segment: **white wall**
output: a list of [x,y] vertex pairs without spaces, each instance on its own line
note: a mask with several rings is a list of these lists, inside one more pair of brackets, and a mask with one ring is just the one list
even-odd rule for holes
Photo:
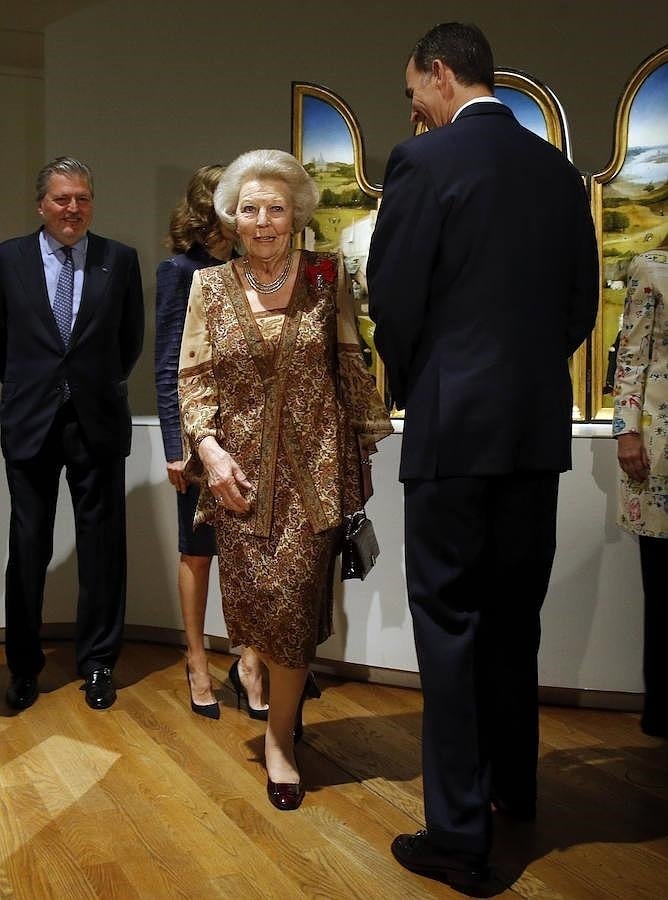
[[0,107],[2,118],[0,145],[0,160],[2,176],[2,202],[0,206],[0,241],[18,234],[22,234],[34,229],[36,203],[34,197],[35,176],[43,161],[43,82],[41,73],[0,67]]
[[[575,163],[583,172],[602,171],[611,157],[615,104],[633,70],[664,42],[668,29],[668,4],[655,4],[651,15],[630,16],[627,0],[587,3],[570,0],[548,3],[531,0],[422,0],[389,6],[386,0],[338,0],[334,5],[287,0],[268,8],[206,0],[190,4],[172,0],[104,0],[48,27],[45,42],[46,156],[70,153],[89,161],[96,175],[95,229],[139,248],[148,310],[146,350],[131,380],[131,406],[135,414],[155,414],[152,368],[154,272],[165,251],[162,243],[170,213],[194,168],[206,163],[225,162],[253,146],[290,149],[292,81],[316,82],[341,95],[359,119],[366,150],[366,174],[371,182],[380,183],[392,145],[410,136],[409,107],[404,94],[404,66],[414,42],[434,24],[444,20],[474,21],[485,30],[493,46],[497,66],[523,69],[549,85],[561,101],[570,125]],[[62,116],[64,97],[76,98],[76,116]]]
[[[366,147],[366,175],[379,182],[391,145],[409,135],[408,108],[403,95],[403,65],[414,40],[442,19],[476,21],[490,37],[498,66],[524,69],[548,84],[562,101],[570,125],[576,165],[583,171],[601,171],[611,156],[615,105],[631,72],[666,40],[668,4],[635,18],[630,29],[627,0],[595,4],[484,0],[422,0],[389,10],[385,0],[338,0],[335,8],[285,0],[276,13],[254,15],[247,7],[210,0],[188,5],[175,0],[104,0],[51,26],[46,32],[45,107],[39,73],[0,73],[3,130],[0,157],[5,202],[0,208],[0,239],[35,228],[33,179],[43,160],[65,152],[90,161],[96,174],[96,230],[137,246],[142,264],[147,304],[147,346],[132,385],[134,412],[152,413],[155,408],[152,373],[154,276],[170,211],[194,168],[206,162],[225,161],[251,146],[291,147],[291,81],[312,81],[329,87],[349,104],[359,119]],[[616,463],[612,439],[583,436],[574,441],[575,470],[562,478],[558,554],[544,614],[541,684],[592,690],[641,692],[641,588],[636,542],[614,525]],[[337,633],[322,649],[323,656],[395,670],[416,670],[403,576],[401,491],[396,476],[401,437],[385,440],[375,463],[376,495],[369,506],[384,549],[377,569],[365,584],[346,585],[337,605]],[[173,493],[163,478],[164,463],[157,424],[137,419],[128,470],[129,570],[129,624],[178,628],[180,623],[175,583],[176,529]],[[76,585],[70,502],[61,497],[45,610],[46,622],[72,622]],[[8,508],[4,475],[0,476],[0,564],[4,570]],[[206,624],[210,635],[225,634],[215,583]],[[77,115],[62,116],[63,98],[71,98]]]
[[[540,660],[540,685],[578,690],[641,693],[641,591],[637,542],[615,526],[616,446],[611,438],[582,436],[574,438],[574,470],[561,477],[557,557],[543,615],[543,639]],[[403,557],[403,496],[396,478],[402,437],[397,433],[381,443],[374,461],[375,494],[367,508],[377,530],[382,554],[375,569],[364,582],[337,582],[335,633],[319,650],[319,659],[368,667],[378,680],[403,682],[400,673],[417,671],[406,593]],[[175,493],[164,477],[164,459],[159,427],[152,418],[136,421],[127,472],[127,504],[129,563],[127,624],[179,630],[181,624],[176,584],[177,540]],[[44,622],[73,622],[75,606],[76,574],[71,507],[63,479],[58,510],[54,556],[47,581]],[[214,566],[206,623],[207,635],[226,636]],[[0,516],[0,566],[6,565],[7,516]],[[0,479],[0,501],[4,510],[7,501],[4,473]],[[602,426],[575,426],[578,431],[606,431]]]

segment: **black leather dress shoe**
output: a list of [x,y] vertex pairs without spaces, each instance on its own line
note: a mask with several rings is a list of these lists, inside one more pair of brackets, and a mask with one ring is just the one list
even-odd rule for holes
[[273,806],[278,809],[283,811],[296,810],[301,804],[305,796],[305,792],[301,782],[297,783],[276,783],[269,779],[267,780],[267,791],[269,799]]
[[11,680],[6,692],[6,701],[9,706],[16,710],[23,710],[28,708],[34,704],[37,699],[39,692],[38,680],[36,676],[12,676]]
[[642,732],[646,735],[661,738],[668,738],[668,718],[665,713],[663,715],[655,714],[646,710],[642,715],[640,724]]
[[391,846],[391,850],[394,856],[403,867],[418,874],[436,879],[446,883],[453,888],[475,896],[478,891],[485,896],[484,887],[490,876],[486,861],[478,855],[450,852],[432,843],[429,839],[427,831],[422,830],[414,834],[402,834],[396,837]]
[[85,692],[86,703],[93,709],[104,709],[110,707],[116,700],[116,691],[113,682],[111,668],[105,667],[93,671],[86,676],[85,683],[82,687]]

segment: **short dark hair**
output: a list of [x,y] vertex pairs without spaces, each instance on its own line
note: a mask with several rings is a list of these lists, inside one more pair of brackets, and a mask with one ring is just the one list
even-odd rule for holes
[[54,159],[44,165],[38,173],[36,181],[36,199],[39,203],[46,194],[51,177],[56,174],[61,174],[70,177],[81,177],[87,180],[91,196],[94,196],[93,176],[90,167],[85,163],[73,157],[62,156]]
[[494,88],[494,66],[492,50],[485,36],[476,25],[450,22],[436,25],[418,41],[411,55],[416,69],[424,73],[430,72],[433,62],[438,59],[445,63],[454,73],[459,83],[468,86],[476,84],[483,84],[492,92]]

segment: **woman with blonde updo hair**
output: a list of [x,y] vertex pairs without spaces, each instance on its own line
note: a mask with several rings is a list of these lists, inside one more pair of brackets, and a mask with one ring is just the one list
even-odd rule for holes
[[[184,197],[172,212],[167,243],[173,255],[160,263],[157,270],[155,368],[158,408],[169,481],[177,492],[180,561],[178,568],[178,585],[187,647],[186,670],[192,712],[210,718],[219,719],[219,704],[212,690],[204,644],[204,625],[211,561],[217,551],[213,529],[204,524],[193,530],[193,519],[199,494],[197,486],[187,484],[183,474],[184,466],[177,389],[178,360],[187,302],[194,271],[219,265],[231,257],[235,237],[233,230],[220,223],[213,205],[213,193],[225,168],[220,165],[205,165],[196,170],[189,182]],[[251,651],[244,651],[239,665],[245,673],[246,697],[251,717],[266,719],[267,709],[262,698],[263,688],[262,667],[258,657]]]

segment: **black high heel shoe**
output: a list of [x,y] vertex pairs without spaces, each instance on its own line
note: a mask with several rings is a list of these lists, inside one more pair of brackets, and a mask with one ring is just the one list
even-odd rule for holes
[[186,661],[185,668],[186,678],[189,690],[191,708],[192,712],[210,719],[220,720],[220,709],[217,701],[209,704],[199,704],[194,701],[192,692],[192,688],[190,680],[190,669]]
[[241,709],[241,699],[243,697],[249,717],[253,719],[265,721],[268,719],[269,709],[258,709],[251,706],[248,699],[247,691],[242,682],[238,670],[239,661],[237,658],[229,669],[228,676],[230,682],[237,695],[237,709]]
[[306,699],[319,699],[321,696],[321,690],[316,681],[314,674],[309,671],[304,689],[304,694]]
[[305,700],[312,698],[317,699],[321,697],[321,691],[312,672],[309,672],[306,680],[297,711],[295,719],[295,724],[293,732],[294,744],[298,743],[303,738],[303,728],[302,711]]

